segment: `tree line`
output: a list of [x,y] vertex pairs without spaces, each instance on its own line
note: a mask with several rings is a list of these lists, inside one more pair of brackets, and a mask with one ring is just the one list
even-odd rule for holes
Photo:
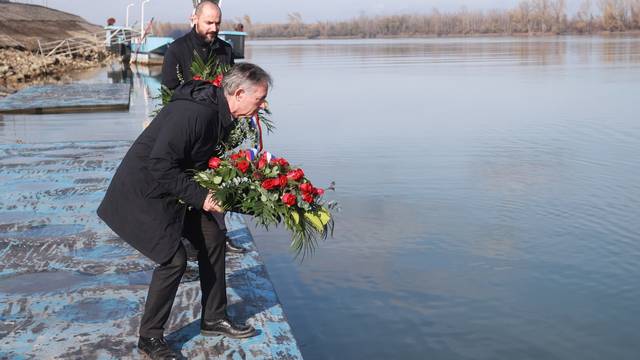
[[[441,12],[434,8],[430,13],[422,14],[378,16],[372,17],[363,15],[349,20],[305,23],[300,13],[289,13],[287,23],[256,23],[247,15],[240,19],[236,19],[235,23],[242,23],[251,38],[305,38],[350,37],[368,38],[401,36],[405,37],[428,36],[501,34],[511,35],[526,34],[592,34],[606,31],[615,32],[640,30],[640,0],[583,0],[574,14],[567,14],[566,0],[522,0],[516,7],[502,10],[470,10],[464,7],[452,12]],[[161,23],[155,26],[158,34],[174,36],[185,32],[184,25]],[[226,23],[222,28],[230,30],[234,27],[234,23]]]

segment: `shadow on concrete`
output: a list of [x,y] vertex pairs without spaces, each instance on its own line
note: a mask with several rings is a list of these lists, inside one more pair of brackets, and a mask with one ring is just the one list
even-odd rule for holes
[[[227,309],[227,313],[234,322],[244,323],[251,319],[254,319],[253,324],[256,328],[258,336],[262,334],[261,328],[263,324],[259,320],[257,316],[266,312],[271,308],[279,304],[267,277],[266,269],[264,265],[256,265],[256,266],[245,268],[235,271],[227,277],[227,283],[242,300],[228,305]],[[176,351],[183,351],[186,344],[198,336],[200,336],[200,319],[198,319],[165,337]],[[264,286],[265,280],[269,286]]]

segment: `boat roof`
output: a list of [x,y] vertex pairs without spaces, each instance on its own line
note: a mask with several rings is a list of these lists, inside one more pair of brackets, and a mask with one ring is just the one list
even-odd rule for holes
[[232,35],[245,36],[249,35],[245,32],[235,31],[221,31],[220,30],[219,35]]

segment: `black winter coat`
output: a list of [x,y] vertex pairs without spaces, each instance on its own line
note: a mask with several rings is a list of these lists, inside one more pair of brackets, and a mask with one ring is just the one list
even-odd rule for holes
[[217,144],[222,141],[231,128],[232,120],[223,91],[204,81],[189,81],[176,89],[170,103],[165,106],[132,145],[117,170],[97,211],[100,218],[121,238],[149,258],[160,264],[169,261],[175,253],[180,242],[187,205],[201,210],[208,191],[194,182],[187,172],[192,169],[202,170],[207,168],[210,157],[216,155]]
[[232,65],[234,64],[232,49],[230,44],[218,38],[213,43],[206,43],[196,32],[194,27],[190,32],[179,38],[170,44],[164,57],[162,69],[162,85],[167,86],[170,90],[176,88],[180,83],[178,76],[179,71],[185,81],[191,80],[193,75],[190,70],[193,60],[194,49],[206,63],[210,58],[216,57],[221,64]]

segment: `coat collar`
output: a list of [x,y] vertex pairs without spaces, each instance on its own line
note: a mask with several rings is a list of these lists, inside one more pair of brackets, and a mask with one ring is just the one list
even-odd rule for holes
[[210,47],[213,49],[215,49],[219,47],[219,38],[215,37],[217,38],[211,43],[207,43],[196,31],[194,25],[191,30],[189,34],[191,38],[195,45],[205,48]]
[[218,111],[220,123],[226,128],[230,127],[233,122],[233,118],[230,112],[229,106],[225,96],[224,95],[224,88],[217,88],[217,93]]

